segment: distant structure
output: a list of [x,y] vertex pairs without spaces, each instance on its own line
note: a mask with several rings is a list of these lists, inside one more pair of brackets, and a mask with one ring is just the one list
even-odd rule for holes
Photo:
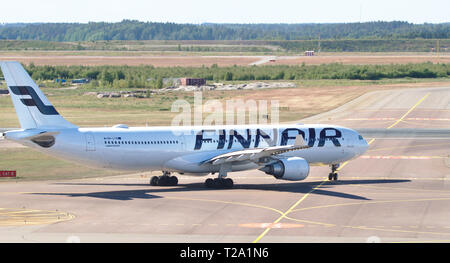
[[314,56],[314,53],[316,52],[312,51],[305,51],[304,54],[306,56]]
[[180,81],[181,81],[181,85],[186,86],[201,86],[206,84],[206,80],[202,78],[181,78]]
[[72,82],[71,80],[72,84],[85,84],[89,83],[89,79],[85,78],[81,78],[83,79],[73,79]]
[[181,85],[181,79],[179,78],[163,78],[163,84],[167,86],[177,86]]

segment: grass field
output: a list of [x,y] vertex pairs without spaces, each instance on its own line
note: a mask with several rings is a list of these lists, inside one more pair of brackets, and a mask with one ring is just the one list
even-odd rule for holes
[[[227,100],[236,100],[240,99],[245,101],[250,98],[254,100],[278,100],[280,105],[279,118],[281,122],[288,122],[297,120],[335,108],[367,92],[375,90],[426,86],[439,85],[446,83],[450,84],[449,79],[437,79],[432,82],[428,79],[408,79],[391,79],[371,81],[355,80],[308,80],[297,82],[297,88],[281,89],[221,91],[206,91],[202,93],[204,103],[208,100],[219,100],[224,106]],[[194,92],[171,92],[154,94],[149,98],[107,98],[99,99],[95,96],[82,95],[90,91],[99,91],[103,89],[86,89],[81,87],[77,89],[44,88],[43,91],[58,111],[62,115],[69,121],[81,127],[104,126],[111,126],[119,123],[123,123],[133,126],[155,126],[170,125],[172,120],[179,112],[171,112],[172,103],[177,100],[184,100],[192,104],[194,97]],[[1,96],[0,101],[0,127],[19,127],[19,123],[9,96]],[[204,113],[202,117],[206,118],[208,114]]]
[[17,178],[0,178],[0,182],[4,181],[25,180],[42,180],[65,179],[85,178],[94,177],[114,175],[121,174],[118,172],[108,170],[94,169],[57,159],[28,148],[0,148],[0,170],[16,170]]
[[[307,50],[318,50],[319,42],[316,38],[309,40],[106,40],[88,41],[64,42],[29,40],[0,40],[0,50],[9,51],[100,51],[126,52],[128,51],[149,52],[155,52],[200,53],[204,55],[213,54],[237,53],[251,55],[281,55],[301,53]],[[320,48],[322,52],[374,52],[378,53],[385,52],[432,52],[438,47],[441,52],[449,52],[450,39],[394,39],[320,39]]]
[[[274,65],[316,65],[333,63],[352,64],[391,64],[395,63],[399,64],[433,62],[431,63],[450,63],[450,53],[437,54],[429,52],[403,53],[366,53],[360,52],[356,54],[352,53],[322,53],[312,57],[303,56],[302,54],[284,55],[286,54],[273,54],[251,53],[245,54],[240,52],[218,53],[190,52],[151,52],[129,51],[0,51],[0,60],[12,60],[27,64],[33,63],[37,65],[127,65],[131,66],[146,65],[152,65],[156,67],[173,67],[177,66],[186,67],[194,67],[209,66],[216,64],[221,67],[237,65],[242,66],[255,64]],[[276,61],[269,62],[272,58]]]

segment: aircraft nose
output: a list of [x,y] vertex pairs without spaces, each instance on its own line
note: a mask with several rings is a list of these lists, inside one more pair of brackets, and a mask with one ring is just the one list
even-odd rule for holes
[[360,141],[360,143],[359,147],[360,153],[361,155],[365,153],[368,150],[369,146],[368,142],[364,139]]

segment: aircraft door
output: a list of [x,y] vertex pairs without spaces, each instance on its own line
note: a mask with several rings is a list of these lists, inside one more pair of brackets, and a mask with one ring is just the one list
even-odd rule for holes
[[357,139],[355,135],[349,132],[345,132],[347,133],[344,135],[346,135],[345,139],[347,148],[353,149],[355,145],[355,142]]
[[345,131],[345,142],[342,148],[342,153],[345,154],[350,154],[354,153],[355,149],[355,143],[357,139],[354,134],[348,131]]
[[85,132],[86,147],[86,151],[94,151],[96,150],[95,143],[95,139],[92,133],[91,132],[87,132],[86,134]]

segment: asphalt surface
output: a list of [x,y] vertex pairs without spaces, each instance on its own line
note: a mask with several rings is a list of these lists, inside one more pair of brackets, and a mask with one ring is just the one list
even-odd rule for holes
[[438,130],[445,135],[445,129],[450,129],[450,87],[375,92],[367,94],[333,111],[302,120],[303,123],[330,123],[358,129],[386,130],[397,131],[395,136],[374,136],[365,138],[370,142],[370,149],[360,158],[341,165],[339,172],[339,181],[327,181],[329,167],[312,167],[310,175],[305,181],[295,182],[281,181],[258,171],[230,173],[236,185],[233,189],[219,190],[206,189],[203,185],[205,177],[195,177],[179,176],[179,187],[152,187],[147,184],[153,174],[134,174],[102,178],[40,182],[0,182],[0,242],[450,242],[450,140],[448,136],[411,136],[406,130],[414,128],[429,128]]

